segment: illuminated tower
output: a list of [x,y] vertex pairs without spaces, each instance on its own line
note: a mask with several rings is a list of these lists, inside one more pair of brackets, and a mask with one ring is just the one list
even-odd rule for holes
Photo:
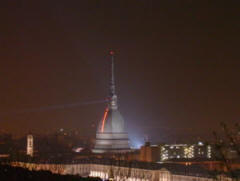
[[34,149],[33,144],[33,137],[30,133],[27,137],[27,155],[31,156],[32,158],[33,156]]
[[114,65],[114,52],[110,50],[111,64],[111,73],[110,88],[110,92],[108,104],[105,110],[103,118],[101,122],[99,123],[96,135],[96,141],[95,146],[93,150],[93,152],[97,153],[114,152],[125,152],[130,151],[128,135],[125,131],[124,124],[124,120],[120,113],[118,109],[118,105],[116,92],[115,90]]

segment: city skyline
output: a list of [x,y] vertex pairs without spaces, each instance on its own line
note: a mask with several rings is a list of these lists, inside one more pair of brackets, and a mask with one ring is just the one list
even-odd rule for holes
[[114,3],[99,3],[73,1],[69,3],[54,0],[50,2],[4,2],[1,14],[2,54],[0,54],[0,80],[1,84],[0,121],[1,129],[18,134],[23,134],[31,130],[42,133],[62,128],[67,129],[77,128],[82,131],[82,135],[95,137],[96,127],[98,123],[102,118],[108,94],[108,63],[106,57],[110,49],[115,49],[117,68],[116,72],[117,90],[121,112],[124,116],[130,137],[136,144],[147,136],[150,140],[166,142],[170,141],[187,140],[200,137],[206,140],[211,138],[213,130],[218,130],[222,121],[231,125],[239,121],[240,87],[237,80],[240,75],[238,46],[240,38],[239,33],[240,27],[237,7],[232,0],[226,4],[209,2],[186,1],[170,3],[166,2],[156,3],[156,1],[140,1],[133,3],[125,1]]

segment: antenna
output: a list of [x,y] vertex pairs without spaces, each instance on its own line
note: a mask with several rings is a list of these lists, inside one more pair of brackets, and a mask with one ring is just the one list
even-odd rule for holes
[[116,94],[115,89],[115,83],[114,68],[114,57],[115,53],[112,49],[109,53],[109,54],[111,57],[111,73],[110,88],[110,95],[112,96]]

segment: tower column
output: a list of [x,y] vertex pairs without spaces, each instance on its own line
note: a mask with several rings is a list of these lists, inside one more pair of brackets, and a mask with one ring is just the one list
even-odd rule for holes
[[33,135],[29,134],[28,136],[27,134],[27,155],[29,155],[29,156],[33,157],[34,148],[33,145]]

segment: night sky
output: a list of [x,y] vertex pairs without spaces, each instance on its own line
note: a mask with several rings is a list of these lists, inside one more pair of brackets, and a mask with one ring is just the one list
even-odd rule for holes
[[239,82],[240,74],[240,14],[238,1],[172,0],[165,1],[155,0],[104,0],[100,1],[84,0],[53,0],[49,1],[15,0],[5,0],[0,6],[0,101],[0,129],[16,134],[24,134],[30,131],[40,133],[52,132],[60,128],[69,129],[78,129],[83,136],[95,137],[96,124],[100,121],[103,115],[106,103],[91,103],[103,100],[108,96],[109,70],[109,63],[108,51],[113,48],[116,52],[116,72],[117,90],[119,97],[120,111],[125,119],[131,140],[137,143],[147,135],[151,141],[160,142],[188,141],[199,138],[210,139],[213,130],[218,130],[220,121],[232,124],[240,121],[240,86]]

